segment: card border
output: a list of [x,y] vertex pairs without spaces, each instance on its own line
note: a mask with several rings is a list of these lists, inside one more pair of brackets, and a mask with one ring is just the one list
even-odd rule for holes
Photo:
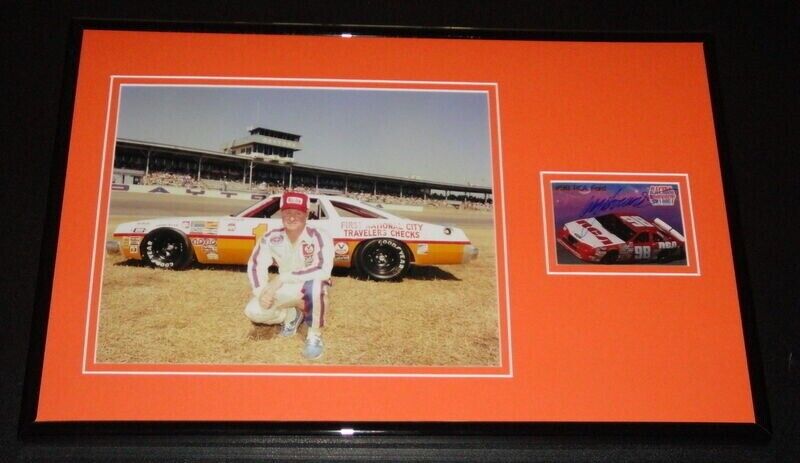
[[[540,171],[541,201],[544,238],[546,275],[606,276],[641,276],[645,277],[654,276],[670,277],[683,276],[702,276],[700,263],[699,250],[690,183],[688,173],[649,173],[627,172],[587,172],[565,171]],[[565,271],[557,271],[550,268],[550,255],[552,250],[549,243],[552,227],[548,220],[547,208],[553,206],[545,201],[546,195],[545,176],[550,174],[563,175],[582,175],[586,176],[593,175],[600,177],[621,176],[638,177],[683,177],[686,184],[686,201],[681,202],[681,214],[684,219],[684,231],[686,226],[684,203],[688,204],[690,223],[692,234],[692,246],[696,272],[657,272],[615,271]],[[647,183],[647,180],[620,180],[619,183]],[[559,179],[554,180],[547,180],[551,185],[553,181],[573,182],[578,180]],[[598,180],[593,183],[610,183],[610,181]],[[687,266],[690,270],[692,265],[687,261]],[[683,195],[682,190],[678,193]]]

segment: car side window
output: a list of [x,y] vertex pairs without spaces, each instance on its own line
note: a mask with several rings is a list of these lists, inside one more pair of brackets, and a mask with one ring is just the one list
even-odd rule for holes
[[311,198],[310,210],[309,215],[309,220],[316,220],[327,219],[328,217],[325,211],[325,209],[321,201],[320,201],[315,198]]
[[641,232],[643,233],[639,233],[635,238],[634,241],[638,243],[647,242],[649,241],[649,233],[645,232]]
[[280,218],[279,201],[275,200],[268,203],[260,209],[250,212],[246,217],[267,219],[272,218]]

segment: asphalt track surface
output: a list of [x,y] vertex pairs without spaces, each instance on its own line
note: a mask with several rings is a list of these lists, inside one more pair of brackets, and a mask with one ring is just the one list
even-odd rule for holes
[[[149,193],[112,192],[109,216],[134,216],[141,219],[154,217],[175,216],[225,216],[235,214],[253,204],[255,202],[233,199],[199,197],[167,194]],[[426,208],[421,212],[387,211],[404,218],[432,223],[462,227],[488,228],[492,226],[493,220],[492,214],[486,211],[460,210],[453,208]]]

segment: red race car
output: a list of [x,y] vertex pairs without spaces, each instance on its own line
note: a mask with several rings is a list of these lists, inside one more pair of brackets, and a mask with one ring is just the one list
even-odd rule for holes
[[685,238],[676,230],[657,217],[652,223],[639,216],[612,213],[596,217],[581,219],[566,223],[557,233],[557,242],[582,261],[606,264],[623,263],[667,262],[685,258]]

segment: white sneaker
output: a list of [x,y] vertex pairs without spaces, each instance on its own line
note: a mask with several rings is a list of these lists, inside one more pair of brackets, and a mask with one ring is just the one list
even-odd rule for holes
[[280,334],[281,336],[286,337],[294,336],[296,333],[304,317],[302,312],[298,310],[295,310],[295,315],[294,319],[290,321],[286,321],[282,324],[282,328]]
[[310,360],[314,360],[320,358],[323,353],[324,345],[322,339],[320,335],[313,334],[309,334],[306,340],[304,349],[303,354],[306,358]]

